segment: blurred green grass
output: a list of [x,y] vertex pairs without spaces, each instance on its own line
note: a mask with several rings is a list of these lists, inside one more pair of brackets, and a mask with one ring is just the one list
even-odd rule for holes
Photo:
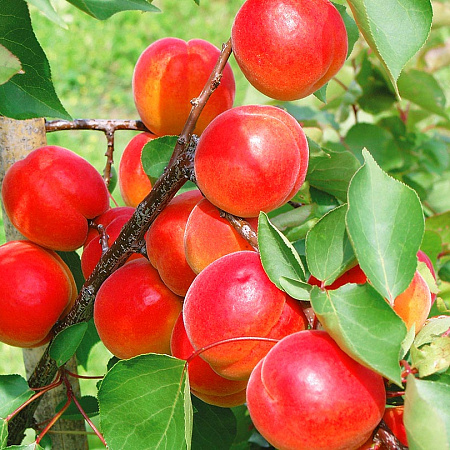
[[[131,82],[134,66],[139,56],[146,47],[159,38],[171,36],[187,40],[197,38],[208,40],[219,48],[229,38],[233,17],[244,0],[202,0],[200,7],[192,0],[162,0],[153,2],[163,11],[159,13],[122,12],[105,21],[95,20],[63,0],[51,1],[69,28],[64,29],[51,22],[30,4],[30,10],[34,31],[48,58],[52,71],[52,77],[57,93],[66,109],[73,118],[139,119],[132,96]],[[61,131],[47,134],[48,144],[65,146],[83,156],[102,172],[105,162],[106,140],[104,134],[97,131]],[[0,344],[0,374],[18,373],[25,376],[21,349]],[[88,370],[81,372],[96,375],[105,373],[105,365],[110,355],[102,345],[97,344],[89,361]],[[236,104],[242,103],[246,94],[248,86],[232,58],[230,62],[234,70],[237,87]],[[115,137],[115,160],[117,165],[124,147],[136,132],[119,131]],[[95,381],[82,382],[81,387],[83,395],[96,395]],[[90,448],[103,448],[96,437],[89,437]],[[0,244],[5,242],[2,215],[0,209]],[[117,201],[122,203],[117,189],[112,193]]]

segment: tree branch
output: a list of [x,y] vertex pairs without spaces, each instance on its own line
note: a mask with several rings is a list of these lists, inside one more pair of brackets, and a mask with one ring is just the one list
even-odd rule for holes
[[[196,137],[192,138],[192,134],[200,114],[209,98],[220,83],[221,75],[231,53],[231,39],[223,47],[215,67],[199,96],[192,101],[192,107],[188,118],[180,135],[169,163],[164,173],[156,182],[147,197],[139,204],[130,220],[126,223],[118,237],[112,245],[103,255],[96,267],[83,286],[72,309],[62,322],[57,323],[54,328],[55,334],[74,324],[89,320],[92,316],[95,297],[102,283],[116,270],[123,265],[133,251],[142,241],[146,232],[158,215],[170,201],[191,175],[194,153],[197,142]],[[37,388],[49,384],[54,378],[57,372],[56,362],[50,358],[48,346],[40,361],[28,381],[30,387]],[[38,402],[36,401],[23,410],[9,424],[8,444],[18,444],[22,441],[25,430],[30,424]],[[72,124],[59,122],[63,125],[69,127],[63,129],[74,129]],[[55,123],[51,127],[56,127]]]

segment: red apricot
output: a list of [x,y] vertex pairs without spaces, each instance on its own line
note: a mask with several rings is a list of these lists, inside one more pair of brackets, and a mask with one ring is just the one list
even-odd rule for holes
[[[240,251],[223,256],[209,265],[198,274],[187,293],[183,308],[183,316],[188,338],[196,350],[223,340],[244,337],[268,338],[279,339],[289,334],[307,328],[307,321],[298,302],[276,287],[269,279],[264,271],[258,253],[251,251]],[[246,380],[256,364],[275,343],[255,339],[243,341],[239,340],[220,344],[202,353],[201,357],[210,364],[214,371],[226,378],[238,380]]]
[[[173,37],[167,37],[156,41],[146,48],[137,61],[133,75],[133,94],[137,110],[142,120],[149,130],[159,136],[180,134],[192,107],[190,102],[200,94],[212,71],[220,55],[220,50],[206,40],[194,39],[187,42]],[[231,67],[227,62],[219,86],[208,101],[198,120],[194,133],[200,134],[211,120],[220,113],[232,107],[235,93],[235,82]]]
[[395,298],[393,306],[394,311],[402,318],[406,325],[408,330],[414,325],[416,334],[420,331],[428,316],[431,309],[431,296],[429,288],[426,282],[417,270],[412,281],[405,291]]
[[[213,261],[226,254],[242,250],[253,250],[253,248],[235,229],[228,220],[220,216],[219,210],[206,199],[203,199],[195,206],[189,216],[186,226],[184,238],[185,253],[187,262],[194,272],[197,274]],[[257,228],[257,218],[250,218],[249,223],[255,231]]]
[[[218,406],[227,407],[237,406],[241,404],[245,403],[245,391],[247,382],[238,380],[230,380],[223,377],[214,372],[208,363],[198,356],[190,360],[188,367],[189,382],[192,393],[207,403]],[[195,351],[190,342],[186,333],[183,320],[183,316],[181,313],[173,329],[171,340],[171,350],[174,357],[186,360],[193,355]]]
[[400,406],[386,408],[383,418],[384,421],[391,431],[404,446],[408,447],[408,443],[406,431],[405,426],[403,420],[404,410],[404,406],[402,405]]
[[145,259],[138,259],[128,262],[117,270],[103,283],[98,292],[94,306],[94,321],[101,340],[109,351],[119,358],[124,359],[147,353],[169,353],[171,333],[176,320],[182,309],[182,299],[167,288],[152,265]]
[[190,285],[195,277],[195,274],[188,264],[186,260],[184,249],[184,236],[187,220],[193,208],[203,197],[197,189],[180,194],[174,198],[164,210],[159,215],[153,223],[146,235],[146,246],[149,259],[153,266],[158,270],[159,274],[164,282],[172,291],[181,296],[185,295]]
[[0,341],[12,346],[23,347],[35,347],[48,342],[53,335],[52,328],[58,319],[62,318],[71,308],[77,296],[77,289],[71,271],[57,253],[29,241],[12,241],[0,246]]
[[361,365],[346,354],[326,332],[317,330],[306,330],[287,336],[277,343],[257,365],[250,376],[247,389],[247,405],[254,425],[266,440],[279,450],[312,450],[317,449],[338,450],[350,450],[359,448],[369,437],[383,416],[385,405],[385,391],[383,379],[380,375]]
[[323,287],[327,290],[333,290],[337,289],[342,286],[349,283],[363,284],[367,282],[367,277],[358,264],[345,272],[339,277],[331,284],[327,286],[322,286],[322,282],[313,276],[311,275],[308,280],[309,284],[318,286],[319,287]]
[[294,196],[305,180],[309,157],[308,143],[301,127],[295,119],[284,110],[271,106],[247,105],[228,110],[215,118],[205,130],[200,138],[195,154],[194,167],[198,186],[207,199],[216,206],[226,211],[241,217],[257,217],[260,211],[268,212],[282,205]]
[[150,191],[152,187],[150,180],[143,168],[141,159],[143,147],[151,140],[155,138],[156,136],[146,132],[137,135],[132,138],[123,151],[119,164],[118,175],[119,187],[122,198],[125,204],[129,206],[136,207],[146,196]]
[[52,250],[72,251],[82,246],[88,234],[88,220],[102,214],[109,206],[109,195],[102,177],[90,163],[70,150],[56,146],[45,146],[31,152],[27,157],[13,164],[6,174],[2,185],[2,198],[6,213],[14,226],[28,239]]
[[[128,221],[134,213],[134,207],[113,207],[99,216],[94,221],[94,225],[98,226],[102,226],[107,236],[107,244],[109,248],[117,238],[123,227]],[[90,227],[87,238],[83,248],[83,252],[81,256],[81,266],[84,277],[88,278],[101,258],[102,254],[101,233],[94,227]],[[128,261],[139,258],[144,256],[134,252],[128,259]]]
[[323,86],[340,70],[346,59],[348,47],[347,35],[344,23],[339,13],[333,4],[327,0],[247,0],[238,12],[233,23],[231,36],[233,53],[244,75],[253,86],[267,96],[280,100],[295,100],[308,96]]

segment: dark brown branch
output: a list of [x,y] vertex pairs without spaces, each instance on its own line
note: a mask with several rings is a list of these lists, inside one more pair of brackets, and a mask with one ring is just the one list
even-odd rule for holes
[[246,220],[233,215],[227,212],[220,210],[220,215],[229,221],[230,223],[243,238],[258,252],[258,246],[257,233]]
[[[163,175],[157,180],[149,194],[137,207],[131,219],[127,222],[116,240],[102,257],[96,267],[83,286],[72,309],[62,322],[56,324],[54,328],[55,334],[74,324],[89,320],[92,316],[95,297],[101,285],[111,274],[125,263],[131,253],[141,246],[145,233],[156,218],[192,174],[192,167],[197,138],[191,138],[199,116],[207,101],[219,84],[222,72],[231,53],[231,43],[229,40],[223,47],[216,65],[200,95],[192,103],[191,111],[182,132],[179,137],[170,161]],[[38,388],[51,383],[57,373],[56,362],[49,357],[49,348],[48,346],[40,361],[28,381],[31,388]],[[9,424],[8,445],[18,444],[22,441],[25,430],[31,422],[38,402],[36,401],[18,414]]]
[[105,154],[107,159],[103,174],[104,179],[107,186],[109,185],[111,178],[111,169],[114,162],[113,156],[114,150],[114,133],[118,130],[133,130],[149,132],[141,120],[128,120],[96,119],[76,119],[72,121],[60,120],[46,121],[45,124],[46,133],[50,132],[66,130],[94,130],[101,131],[105,134],[107,141],[107,150]]

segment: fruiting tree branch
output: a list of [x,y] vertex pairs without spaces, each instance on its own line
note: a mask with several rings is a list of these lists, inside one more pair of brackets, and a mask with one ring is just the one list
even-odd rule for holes
[[[152,189],[145,199],[139,204],[130,220],[126,223],[118,237],[109,249],[104,253],[96,267],[84,284],[72,309],[62,322],[57,323],[54,328],[55,335],[70,326],[88,320],[92,318],[95,297],[102,283],[116,270],[123,265],[130,255],[141,243],[147,230],[159,214],[191,176],[194,152],[197,140],[192,134],[199,116],[210,96],[220,84],[221,74],[231,54],[231,39],[223,47],[215,67],[199,96],[192,101],[192,107],[188,118],[175,146],[171,159],[165,171],[155,183]],[[40,361],[28,381],[30,387],[37,388],[50,384],[56,375],[58,370],[56,363],[49,355],[48,346]],[[25,430],[30,424],[38,402],[36,401],[20,412],[9,424],[8,444],[18,444],[23,440]]]
[[108,187],[111,179],[111,169],[114,162],[113,156],[114,150],[114,135],[116,130],[133,130],[150,132],[141,120],[122,120],[100,119],[76,119],[72,121],[62,120],[45,121],[45,129],[47,133],[55,131],[70,130],[96,130],[101,131],[105,134],[107,141],[107,150],[105,154],[107,161],[103,173],[103,177]]

